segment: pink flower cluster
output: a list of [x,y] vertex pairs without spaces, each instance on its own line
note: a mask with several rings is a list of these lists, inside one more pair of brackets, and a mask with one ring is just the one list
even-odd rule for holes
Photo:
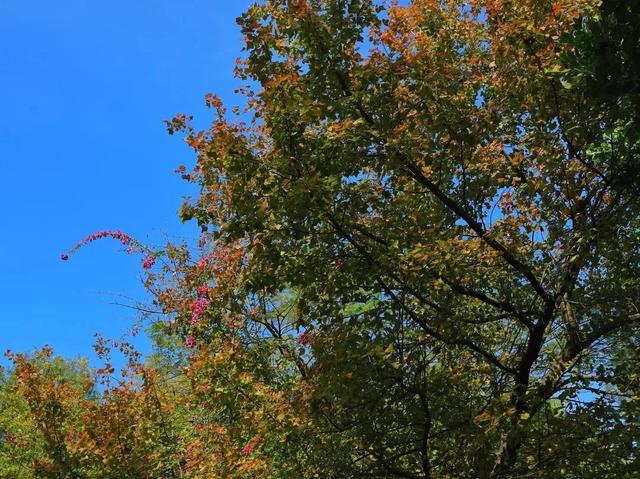
[[186,339],[184,343],[185,347],[189,348],[193,348],[197,346],[197,340],[191,335],[189,335]]
[[251,454],[254,450],[257,444],[259,443],[260,439],[258,436],[253,436],[255,437],[251,438],[241,451],[242,456],[247,456]]
[[149,254],[144,257],[142,264],[143,269],[147,270],[151,269],[154,265],[156,261],[156,256],[151,254]]
[[200,320],[200,318],[209,306],[210,302],[207,298],[197,298],[193,303],[192,307],[192,311],[191,324],[197,324]]
[[209,287],[206,285],[202,285],[197,288],[197,292],[200,297],[205,297],[208,295]]

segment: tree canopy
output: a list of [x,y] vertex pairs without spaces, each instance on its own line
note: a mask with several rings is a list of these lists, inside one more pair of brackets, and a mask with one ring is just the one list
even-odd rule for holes
[[[214,115],[210,128],[200,132],[185,114],[166,122],[170,133],[180,133],[196,153],[195,167],[178,169],[201,193],[181,207],[181,219],[197,221],[203,232],[196,248],[170,243],[160,251],[137,244],[121,232],[102,232],[95,238],[111,236],[146,255],[143,265],[157,316],[150,330],[157,352],[144,363],[126,343],[115,344],[130,360],[121,383],[109,382],[110,367],[95,373],[76,366],[63,368],[47,349],[33,357],[14,354],[15,367],[4,376],[1,391],[8,404],[1,416],[0,477],[89,478],[557,478],[637,478],[640,434],[640,159],[638,62],[640,3],[615,0],[414,0],[402,3],[367,0],[268,0],[252,6],[238,19],[245,45],[236,69],[243,103],[228,110],[214,94],[205,98]],[[102,340],[97,347],[106,357],[113,346]]]

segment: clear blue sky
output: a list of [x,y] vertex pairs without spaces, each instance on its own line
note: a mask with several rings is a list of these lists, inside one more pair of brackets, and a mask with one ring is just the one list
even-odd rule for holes
[[231,76],[235,59],[240,53],[241,39],[235,20],[249,2],[244,0],[113,0],[106,2],[91,0],[0,0],[0,203],[1,207],[0,248],[3,258],[0,280],[0,297],[2,301],[0,350],[27,351],[48,343],[65,356],[92,356],[92,336],[96,331],[115,338],[129,328],[136,313],[111,304],[121,294],[139,300],[148,299],[140,284],[140,258],[124,254],[116,241],[102,240],[74,254],[68,262],[61,262],[58,255],[90,232],[105,229],[120,229],[144,241],[161,244],[166,236],[194,238],[197,233],[193,225],[182,225],[175,214],[184,196],[195,192],[172,171],[180,164],[193,164],[193,155],[180,138],[168,136],[162,122],[178,112],[194,113],[202,123],[209,117],[203,106],[203,95],[211,90],[231,102],[237,82]]

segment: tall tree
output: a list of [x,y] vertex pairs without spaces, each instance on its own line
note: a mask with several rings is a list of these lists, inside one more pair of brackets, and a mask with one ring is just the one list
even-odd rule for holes
[[[48,349],[34,358],[14,355],[15,369],[0,385],[0,398],[9,400],[20,417],[0,416],[2,429],[33,428],[33,445],[16,436],[0,436],[0,477],[114,477],[216,479],[319,478],[630,478],[638,476],[640,433],[640,221],[638,116],[636,3],[610,0],[414,0],[402,3],[367,0],[268,0],[252,6],[240,19],[245,49],[236,71],[246,103],[228,112],[215,95],[205,97],[215,116],[210,129],[197,132],[184,114],[167,123],[171,133],[182,132],[197,154],[195,169],[180,173],[201,188],[197,199],[182,206],[181,218],[197,220],[203,231],[197,248],[169,244],[162,253],[145,247],[120,231],[95,233],[79,245],[108,236],[143,254],[147,283],[162,321],[152,325],[157,354],[143,365],[127,344],[117,345],[131,359],[123,381],[96,394],[94,377],[84,371],[76,381],[59,381]],[[110,347],[102,340],[97,349],[106,355]],[[25,466],[10,465],[14,456]]]
[[[235,244],[243,247],[240,278],[228,307],[237,313],[252,298],[289,293],[297,309],[293,325],[310,343],[307,379],[312,386],[311,411],[324,434],[333,434],[333,460],[323,468],[328,477],[589,477],[605,470],[624,478],[637,456],[637,422],[621,413],[636,402],[637,382],[628,377],[629,360],[637,362],[639,267],[638,194],[630,174],[638,166],[634,77],[629,69],[638,34],[628,2],[568,1],[411,1],[404,5],[363,1],[272,1],[252,6],[239,20],[245,39],[245,56],[238,62],[237,76],[245,81],[246,109],[233,121],[216,97],[207,97],[217,116],[209,131],[194,131],[182,115],[169,124],[170,131],[181,130],[198,154],[197,166],[187,177],[201,186],[201,197],[182,209],[183,219],[197,218],[219,247]],[[624,363],[616,366],[611,351],[626,350]]]

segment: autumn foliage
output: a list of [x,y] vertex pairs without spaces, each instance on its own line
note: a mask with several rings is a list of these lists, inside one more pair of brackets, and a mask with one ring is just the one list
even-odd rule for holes
[[[268,0],[252,6],[238,19],[245,47],[236,67],[242,104],[228,110],[216,95],[205,96],[213,117],[210,128],[200,131],[182,113],[166,123],[171,134],[181,134],[196,156],[194,168],[179,167],[181,176],[199,187],[200,195],[180,209],[182,221],[196,220],[202,231],[196,248],[176,243],[152,250],[120,232],[101,232],[80,243],[111,236],[143,257],[143,269],[155,312],[149,331],[157,348],[145,361],[125,342],[99,341],[96,347],[107,365],[98,371],[54,357],[49,348],[32,355],[11,354],[15,366],[2,377],[0,478],[439,478],[637,478],[640,435],[640,182],[640,91],[636,51],[640,10],[634,2],[586,0],[487,0],[380,2],[369,0]],[[109,365],[112,348],[128,357],[128,365],[120,375]]]

